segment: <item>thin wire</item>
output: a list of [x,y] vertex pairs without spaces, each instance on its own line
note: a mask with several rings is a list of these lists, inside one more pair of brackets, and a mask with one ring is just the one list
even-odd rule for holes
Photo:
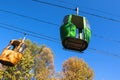
[[[117,43],[120,43],[120,41],[115,40],[108,38],[102,37],[104,36],[99,36],[95,34],[93,36],[100,38],[102,38],[103,40],[103,38],[108,40],[113,41]],[[40,20],[38,21],[44,23],[52,25],[59,27],[61,25],[53,23],[51,24],[51,22],[47,21]],[[23,30],[23,31],[33,33],[39,35],[45,36],[49,38],[48,36],[38,33],[27,30],[23,29],[17,27],[18,29]],[[16,13],[4,10],[0,10],[1,11],[13,14],[18,16],[25,17],[25,15],[23,15]],[[11,25],[6,24],[4,23],[0,23],[0,24],[8,26],[11,26]],[[31,18],[28,16],[26,16],[26,18],[29,17],[29,19],[33,19],[31,16]],[[13,27],[16,28],[16,27],[12,26]],[[35,20],[37,20],[36,18]]]
[[[90,7],[81,6],[82,8],[87,9],[94,11],[100,12],[105,14],[114,16],[119,17],[120,17],[120,15],[118,15],[107,12],[97,9],[89,8]],[[64,1],[60,0],[52,0],[55,1],[63,3],[72,5],[76,5],[76,4]],[[78,3],[77,4],[78,6]]]
[[85,7],[83,8],[91,10],[94,11],[96,11],[102,13],[113,16],[120,17],[120,15],[118,15],[107,12],[100,10],[91,8]]
[[57,40],[61,41],[59,39],[52,37],[50,37],[46,35],[39,33],[38,33],[28,30],[22,28],[16,27],[12,25],[4,23],[1,23],[0,21],[0,24],[11,27],[17,29],[21,30],[22,31],[31,33],[36,35],[43,36],[47,38],[51,38]]
[[79,1],[80,0],[76,0],[76,5],[78,8]]
[[39,0],[33,0],[31,1],[39,2],[40,3],[49,5],[54,6],[61,8],[62,8],[75,11],[75,9],[63,6],[51,3]]
[[[20,14],[9,11],[4,10],[0,9],[0,11],[5,12],[19,16],[31,19],[36,20],[40,22],[52,25],[59,27],[61,25],[54,23],[52,23],[48,21],[39,20],[39,19],[28,16],[27,16]],[[41,34],[33,32],[28,30],[22,29],[17,27],[17,28],[26,32],[34,33],[35,34],[45,36],[49,38],[48,36]],[[108,38],[110,39],[107,38],[107,40],[113,41],[117,43],[120,43],[120,41],[115,40]],[[106,39],[105,37],[96,35],[97,34],[92,35],[99,38],[103,38]],[[4,23],[0,23],[0,24],[8,26],[12,26]],[[14,27],[13,25],[12,27]],[[16,27],[15,26],[15,28],[16,28]]]
[[0,29],[1,28],[13,31],[19,33],[24,34],[25,33],[30,36],[42,39],[54,42],[59,43],[61,42],[55,41],[57,40],[50,38],[52,39],[42,37],[40,36],[34,35],[36,34],[32,34],[18,30],[7,27],[3,26],[0,25]]
[[101,18],[115,22],[119,22],[120,24],[120,20],[118,20],[111,18],[99,15],[87,12],[83,11],[80,10],[79,12],[89,15],[94,16],[100,18]]
[[0,29],[1,28],[13,31],[19,33],[24,34],[25,32],[20,31],[13,29],[3,26],[0,25]]
[[59,25],[54,23],[42,20],[41,20],[37,18],[32,17],[20,14],[13,12],[5,10],[0,9],[1,12],[4,12],[12,14],[26,18],[30,19],[44,23],[51,24],[52,25],[59,26]]
[[[11,14],[17,15],[22,17],[26,17],[26,18],[33,19],[33,20],[36,20],[40,22],[42,22],[47,24],[50,24],[51,25],[59,26],[59,24],[52,23],[47,21],[40,20],[36,18],[30,17],[29,16],[25,16],[26,15],[18,14],[18,13],[10,12],[10,11],[2,10],[0,9],[0,11],[4,12],[11,13]],[[114,40],[109,38],[106,38],[102,36],[99,36],[95,34],[93,36],[98,37],[98,38],[102,38],[103,39],[103,38],[110,41],[113,41],[113,42],[120,43],[120,41]],[[28,31],[29,30],[21,29],[22,30],[26,31],[26,32],[34,33],[38,35],[42,35],[45,36],[45,35],[42,34],[39,34],[31,31]],[[49,38],[48,36],[46,36],[47,37]],[[18,27],[17,27],[18,28]],[[19,28],[20,29],[20,28]]]
[[[21,30],[22,31],[31,33],[36,35],[43,36],[47,38],[51,39],[51,38],[60,42],[60,39],[54,38],[55,37],[50,37],[46,35],[39,33],[38,33],[28,30],[22,28],[16,27],[12,25],[4,23],[2,23],[0,22],[1,25],[9,26],[10,27]],[[92,35],[98,38],[110,41],[117,43],[119,43],[120,45],[120,41],[111,39],[112,38],[107,38],[99,35],[93,34]]]
[[[109,56],[117,57],[117,58],[120,58],[120,56],[112,53],[108,53],[109,52],[101,51],[101,50],[98,50],[93,48],[89,48],[91,50],[95,51],[95,52],[99,52],[99,53],[105,54]],[[26,33],[28,35],[33,37],[40,38],[40,39],[48,40],[48,41],[56,42],[56,40],[53,39],[47,39],[47,38],[40,37],[40,36],[34,35],[35,33],[29,32],[33,34]],[[48,23],[49,24],[49,22],[46,22],[46,21],[41,21],[41,20],[27,16],[25,16],[20,14],[14,13],[12,12],[12,14],[15,14],[15,15],[22,16],[22,17],[26,17],[27,18],[33,19],[41,22]],[[14,31],[15,32],[24,34],[25,32],[22,31],[16,30],[15,29],[12,29],[4,26],[0,26],[0,28],[7,29],[8,30]],[[3,11],[3,12],[11,13],[11,12],[8,11]],[[52,25],[55,25],[55,24],[52,24]],[[21,30],[24,30],[24,29],[21,29]],[[64,6],[63,8],[65,8]],[[69,7],[68,9],[70,9]],[[60,6],[59,6],[60,7]],[[67,9],[67,8],[66,8]],[[51,23],[50,23],[51,24]],[[58,25],[57,25],[58,26]],[[12,26],[13,27],[13,26]],[[20,29],[20,28],[19,28]],[[58,42],[57,42],[58,43]]]
[[120,58],[120,55],[115,54],[101,50],[98,50],[94,48],[89,48],[89,50],[95,51],[95,52],[103,54],[117,58]]
[[[107,20],[109,20],[115,22],[119,22],[120,24],[120,20],[118,20],[111,18],[99,15],[87,12],[79,10],[81,11],[78,12],[82,13],[93,16]],[[46,2],[39,0],[33,0],[31,1],[39,2],[40,3],[49,5],[58,7],[70,10],[75,11],[77,10],[72,8],[71,8],[59,5],[47,2]]]
[[[88,48],[88,49],[102,54],[106,54],[106,55],[118,58],[120,58],[120,56],[115,54],[103,51],[98,50],[93,48]],[[33,34],[30,34],[26,33],[27,35],[38,38],[50,41],[55,42],[57,41],[53,39],[42,38],[44,37],[37,36]],[[24,34],[25,32],[20,31],[13,29],[3,26],[0,26],[0,28],[1,28],[13,31],[15,32]],[[56,42],[59,44],[61,43]]]
[[120,41],[118,40],[112,40],[114,39],[104,37],[99,35],[93,34],[94,37],[95,35],[95,37],[107,40],[118,43],[120,44]]
[[68,2],[61,0],[53,0],[51,1],[55,1],[67,4],[74,5],[76,4]]

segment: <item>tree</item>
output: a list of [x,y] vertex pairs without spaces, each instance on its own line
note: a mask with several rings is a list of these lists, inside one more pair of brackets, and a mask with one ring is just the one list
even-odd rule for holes
[[40,53],[36,56],[35,63],[35,71],[34,69],[35,75],[37,80],[54,80],[56,79],[52,77],[52,76],[54,72],[54,59],[53,54],[50,48],[46,48],[45,45],[43,48],[42,46]]
[[[49,73],[50,75],[54,69],[53,60],[53,56],[52,52],[48,47],[47,49],[44,45],[40,46],[35,43],[33,43],[29,40],[26,40],[25,42],[27,46],[26,50],[24,51],[23,56],[19,63],[13,67],[6,68],[8,69],[4,71],[0,71],[0,79],[3,80],[1,79],[8,80],[29,80],[33,77],[37,75],[38,77],[38,73],[41,74],[42,74],[41,77],[44,76],[49,77]],[[35,66],[35,71],[30,73],[30,71],[34,69]],[[45,78],[45,77],[41,80],[47,80]],[[37,76],[36,78],[38,80],[40,80]],[[34,72],[38,72],[35,74],[34,76]],[[37,70],[39,71],[36,71]],[[47,76],[46,75],[47,73]]]
[[[24,51],[22,59],[20,60],[18,64],[13,67],[8,67],[6,70],[2,71],[0,70],[0,76],[0,80],[31,80],[31,78],[34,78],[36,80],[92,80],[93,78],[93,74],[94,76],[93,70],[91,70],[89,66],[81,59],[79,59],[75,57],[73,57],[63,63],[63,71],[58,73],[54,71],[54,57],[52,52],[50,48],[48,48],[44,45],[40,46],[36,43],[32,43],[30,40],[26,40],[25,42],[27,46],[26,50]],[[0,66],[0,68],[1,70],[1,67],[5,69],[7,67],[3,66]]]
[[91,70],[89,66],[81,59],[75,58],[77,57],[73,57],[69,59],[63,63],[63,76],[62,80],[93,80],[94,73],[93,70]]
[[[0,71],[1,75],[0,73],[1,78],[0,76],[1,79],[10,80],[30,80],[30,79],[33,75],[34,74],[30,73],[30,71],[32,68],[34,64],[34,57],[31,55],[35,52],[33,51],[31,51],[31,47],[35,44],[32,44],[30,40],[26,40],[25,42],[27,46],[27,47],[23,54],[21,55],[23,55],[22,59],[18,62],[18,64],[13,67],[9,67],[4,71]],[[32,46],[29,46],[30,45]]]

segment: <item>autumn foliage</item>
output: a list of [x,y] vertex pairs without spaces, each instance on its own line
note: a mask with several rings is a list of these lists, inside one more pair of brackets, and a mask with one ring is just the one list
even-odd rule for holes
[[73,57],[69,59],[63,63],[63,76],[62,80],[93,80],[93,76],[94,74],[93,70],[91,70],[89,66],[81,59],[78,59],[77,57]]
[[92,69],[81,59],[76,58],[78,57],[73,57],[67,60],[63,63],[63,68],[61,72],[55,72],[54,65],[54,56],[52,50],[44,45],[40,46],[36,43],[32,43],[30,40],[26,40],[26,42],[25,42],[27,46],[26,50],[24,51],[23,56],[19,63],[13,67],[9,67],[5,70],[3,70],[3,67],[5,66],[0,66],[0,80],[93,80],[94,73]]

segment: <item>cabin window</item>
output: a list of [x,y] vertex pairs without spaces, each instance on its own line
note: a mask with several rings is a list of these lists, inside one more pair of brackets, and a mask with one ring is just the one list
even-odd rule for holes
[[18,41],[10,41],[10,43],[7,48],[7,49],[12,50],[18,49],[17,48],[20,44],[20,42]]

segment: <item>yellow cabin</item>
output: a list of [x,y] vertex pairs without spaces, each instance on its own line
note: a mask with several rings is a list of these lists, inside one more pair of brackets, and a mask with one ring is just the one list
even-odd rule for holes
[[22,40],[11,40],[8,46],[3,50],[1,55],[0,56],[0,63],[7,66],[13,66],[17,64],[20,60],[22,57],[22,53],[26,47],[26,46]]

